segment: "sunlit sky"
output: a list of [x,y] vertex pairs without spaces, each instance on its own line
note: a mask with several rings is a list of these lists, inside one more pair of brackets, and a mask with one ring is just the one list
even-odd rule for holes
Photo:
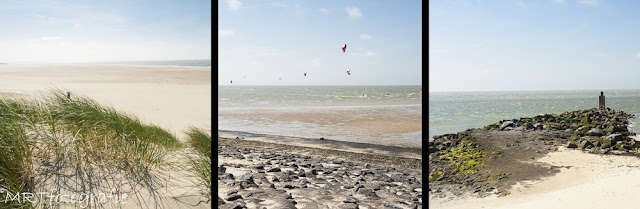
[[429,52],[428,70],[430,91],[476,91],[537,90],[625,89],[640,89],[640,65],[640,1],[574,0],[510,0],[492,1],[470,0],[429,0],[429,15]]
[[[422,65],[422,1],[417,0],[403,1],[348,1],[338,0],[316,1],[218,0],[219,21],[218,30],[219,85],[421,85]],[[346,43],[347,47],[346,53],[342,53],[341,46]],[[348,68],[351,72],[350,76],[345,72]]]
[[0,62],[6,63],[25,62],[81,62],[104,61],[159,60],[211,59],[212,26],[211,21],[211,0],[191,0],[187,1],[175,0],[126,0],[92,1],[70,0],[0,0]]

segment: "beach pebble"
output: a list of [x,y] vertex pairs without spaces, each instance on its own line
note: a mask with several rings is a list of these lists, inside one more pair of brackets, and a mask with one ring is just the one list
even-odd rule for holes
[[268,172],[281,172],[281,169],[277,167],[273,168],[270,169],[266,171]]
[[345,203],[358,203],[356,202],[358,201],[353,198],[349,197],[344,200],[342,201]]
[[232,195],[226,198],[227,201],[233,201],[238,199],[242,199],[242,196],[238,194],[233,194],[235,195]]

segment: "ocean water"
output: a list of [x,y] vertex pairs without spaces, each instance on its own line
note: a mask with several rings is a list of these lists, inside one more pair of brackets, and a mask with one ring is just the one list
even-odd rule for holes
[[[497,122],[501,120],[525,117],[533,117],[540,114],[553,113],[555,114],[570,111],[594,108],[598,107],[600,90],[577,90],[573,91],[514,91],[492,92],[429,92],[428,98],[429,106],[429,140],[433,141],[433,136],[449,133],[455,133],[471,128],[477,128]],[[640,90],[603,90],[607,107],[640,116]],[[638,133],[640,129],[635,125],[639,119],[637,117],[630,120],[629,130]]]
[[93,64],[111,64],[132,65],[141,65],[164,66],[174,66],[197,67],[211,67],[211,61],[210,59],[207,59],[203,60],[168,60],[146,61],[129,61],[107,62],[98,62]]
[[421,147],[422,135],[422,95],[421,86],[218,86],[218,130],[224,130],[312,138],[322,137],[337,140],[402,146]]

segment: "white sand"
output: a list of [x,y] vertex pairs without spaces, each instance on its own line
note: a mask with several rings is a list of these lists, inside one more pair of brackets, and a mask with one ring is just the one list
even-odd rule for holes
[[518,185],[511,190],[512,194],[501,198],[494,197],[476,198],[435,199],[430,197],[429,202],[429,208],[445,208],[449,209],[462,208],[533,208],[537,209],[544,208],[578,208],[582,209],[597,208],[640,208],[636,198],[640,195],[640,159],[636,157],[624,156],[598,155],[585,153],[581,151],[561,148],[559,152],[550,153],[538,161],[557,166],[572,166],[568,168],[562,168],[560,173],[537,182],[531,182]]
[[211,68],[193,67],[133,66],[118,65],[44,64],[38,65],[32,64],[10,65],[0,65],[0,92],[32,94],[45,92],[56,88],[69,90],[73,94],[82,94],[96,100],[102,104],[112,106],[119,110],[129,112],[144,121],[158,125],[176,134],[180,139],[184,139],[184,131],[191,125],[211,131]]

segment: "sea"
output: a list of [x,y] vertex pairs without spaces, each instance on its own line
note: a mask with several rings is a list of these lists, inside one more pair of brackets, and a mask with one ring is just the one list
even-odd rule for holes
[[194,67],[211,67],[211,60],[209,59],[201,59],[197,60],[163,60],[141,61],[128,61],[106,62],[93,62],[90,64],[107,64],[128,65],[138,65],[161,66],[171,66]]
[[309,138],[323,138],[335,140],[409,147],[421,147],[422,141],[422,86],[241,86],[221,85],[218,89],[218,129],[222,131],[237,131],[258,134],[263,134]]
[[[433,141],[433,136],[450,133],[456,133],[471,128],[479,128],[502,120],[536,116],[540,114],[555,114],[569,111],[598,108],[599,102],[600,90],[565,90],[563,91],[505,91],[483,92],[429,92],[428,99],[429,111],[429,122],[428,127],[429,141]],[[602,90],[605,97],[605,105],[613,109],[640,116],[640,90]],[[640,127],[636,127],[638,116],[630,120],[629,130],[636,133],[640,132]]]

